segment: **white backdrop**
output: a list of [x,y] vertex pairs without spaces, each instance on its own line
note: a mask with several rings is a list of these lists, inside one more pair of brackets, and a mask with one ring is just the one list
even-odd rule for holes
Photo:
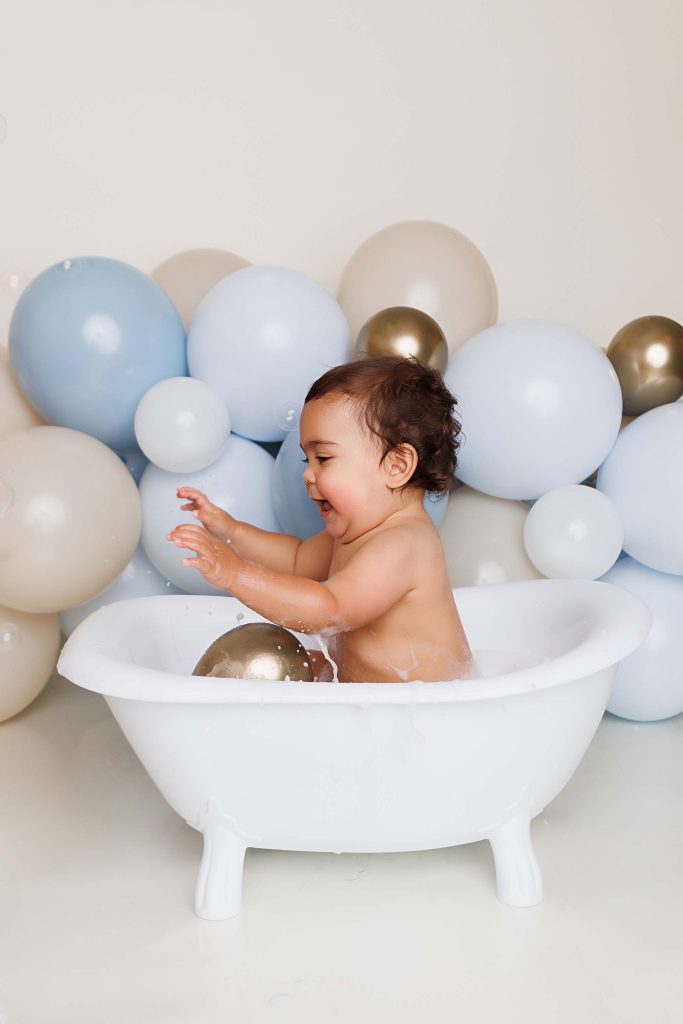
[[61,258],[98,254],[123,259],[146,271],[180,249],[211,246],[229,249],[256,263],[281,263],[306,272],[333,291],[353,249],[378,228],[399,220],[417,218],[440,220],[464,232],[480,247],[492,267],[499,288],[500,318],[545,317],[579,328],[604,347],[621,324],[652,312],[682,320],[683,63],[680,59],[683,6],[676,0],[422,0],[415,5],[379,0],[0,0],[0,341],[4,341],[14,296],[11,275],[32,276]]

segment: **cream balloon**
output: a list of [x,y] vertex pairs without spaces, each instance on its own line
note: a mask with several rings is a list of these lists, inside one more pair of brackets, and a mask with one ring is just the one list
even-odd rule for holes
[[0,439],[7,437],[33,426],[40,425],[44,422],[32,407],[17,384],[12,372],[7,349],[0,347]]
[[497,290],[491,269],[479,249],[461,233],[443,224],[427,221],[406,221],[389,226],[367,239],[351,257],[342,275],[338,296],[338,301],[350,324],[352,337],[357,337],[361,329],[374,314],[389,307],[404,306],[421,310],[433,318],[444,332],[450,355],[467,339],[496,322],[498,309]]
[[30,704],[46,685],[56,665],[61,641],[59,619],[57,613],[31,614],[0,605],[0,721],[4,721],[18,713]]
[[524,543],[528,556],[539,571],[549,578],[571,578],[594,579],[604,574],[616,561],[621,551],[624,537],[624,527],[616,507],[608,497],[591,486],[577,484],[554,488],[538,499],[528,513],[524,527]]
[[445,554],[451,586],[469,586],[541,578],[540,574],[528,558],[523,541],[524,524],[529,510],[522,502],[485,495],[467,486],[461,486],[450,494],[445,516],[439,530]]
[[92,436],[67,428],[41,425],[0,440],[0,602],[16,609],[38,613],[55,612],[79,605],[105,589],[122,571],[132,557],[141,533],[141,505],[135,482],[119,457],[109,448]]
[[161,286],[173,303],[182,320],[186,334],[195,311],[202,300],[217,283],[235,271],[242,269],[251,265],[248,261],[231,252],[215,249],[193,249],[176,254],[157,266],[150,276]]
[[224,401],[211,386],[202,380],[186,377],[174,377],[165,379],[154,385],[144,394],[137,407],[134,420],[136,437],[142,451],[154,465],[170,472],[194,472],[209,466],[219,455],[230,432],[230,414]]

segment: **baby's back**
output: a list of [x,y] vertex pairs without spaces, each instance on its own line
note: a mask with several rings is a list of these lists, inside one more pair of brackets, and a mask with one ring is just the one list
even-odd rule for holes
[[[442,681],[464,677],[471,665],[471,653],[450,587],[440,537],[426,513],[423,519],[386,527],[395,531],[394,542],[409,552],[410,589],[397,603],[374,621],[354,630],[338,634],[329,641],[329,649],[339,668],[339,677],[342,681],[361,682]],[[337,571],[352,554],[335,552],[330,573]]]

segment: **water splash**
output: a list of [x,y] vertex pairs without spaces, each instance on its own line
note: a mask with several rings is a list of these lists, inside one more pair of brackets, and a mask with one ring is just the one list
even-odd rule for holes
[[311,634],[316,639],[323,654],[331,664],[333,669],[333,676],[332,683],[339,683],[338,669],[338,665],[330,655],[327,643],[320,634]]

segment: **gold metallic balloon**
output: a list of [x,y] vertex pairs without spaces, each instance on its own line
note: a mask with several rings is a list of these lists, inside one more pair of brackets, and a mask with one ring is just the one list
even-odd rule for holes
[[354,358],[363,358],[367,356],[392,355],[407,357],[413,356],[443,373],[448,362],[448,347],[443,331],[437,322],[422,310],[405,306],[395,306],[383,310],[373,315],[362,328],[356,340],[353,350]]
[[626,416],[637,416],[658,406],[676,401],[683,393],[683,326],[668,317],[652,315],[633,320],[619,330],[608,346],[606,354],[611,361],[619,379],[623,395],[623,411]]
[[193,671],[193,675],[278,681],[292,680],[309,682],[314,680],[313,670],[309,656],[296,637],[286,629],[271,623],[258,622],[243,624],[219,636],[202,655]]

